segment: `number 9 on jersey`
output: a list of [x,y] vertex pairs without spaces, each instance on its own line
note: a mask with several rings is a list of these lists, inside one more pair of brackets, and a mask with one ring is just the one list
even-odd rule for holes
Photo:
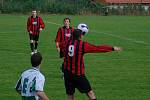
[[71,57],[75,56],[74,55],[74,45],[70,45],[69,48],[68,56],[69,55]]

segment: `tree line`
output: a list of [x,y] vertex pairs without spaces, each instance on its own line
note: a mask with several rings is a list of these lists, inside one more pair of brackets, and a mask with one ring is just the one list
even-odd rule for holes
[[97,14],[101,13],[101,8],[104,7],[100,4],[95,2],[92,2],[92,0],[1,0],[0,9],[1,13],[27,13],[31,11],[32,9],[36,9],[42,12],[42,13],[59,14]]

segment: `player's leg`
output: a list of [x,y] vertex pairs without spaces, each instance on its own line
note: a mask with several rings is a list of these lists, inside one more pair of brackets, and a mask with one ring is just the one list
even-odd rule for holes
[[64,81],[66,90],[67,97],[67,100],[74,100],[75,87],[72,75],[67,72],[69,71],[64,71],[64,79],[65,83]]
[[35,41],[35,45],[34,52],[37,53],[38,41]]
[[29,33],[30,43],[30,47],[32,52],[30,53],[33,54],[34,54],[34,42],[33,35]]
[[77,86],[77,87],[81,93],[83,93],[87,94],[87,95],[89,99],[90,100],[96,100],[96,96],[95,96],[93,91],[91,87],[89,82],[85,76],[79,76],[75,78],[77,79],[76,80],[77,84],[76,82]]
[[40,35],[36,35],[34,41],[35,39],[35,43],[34,52],[37,53],[38,42],[39,36]]

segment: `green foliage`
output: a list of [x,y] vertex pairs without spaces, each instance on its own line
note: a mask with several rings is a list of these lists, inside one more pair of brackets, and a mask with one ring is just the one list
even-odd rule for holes
[[1,5],[1,9],[3,13],[10,13],[14,12],[25,13],[30,11],[34,8],[43,12],[53,13],[58,14],[56,13],[63,14],[86,14],[86,12],[91,13],[99,13],[97,12],[101,9],[101,5],[99,4],[93,3],[89,1],[91,0],[7,0],[2,2],[4,3],[2,4]]

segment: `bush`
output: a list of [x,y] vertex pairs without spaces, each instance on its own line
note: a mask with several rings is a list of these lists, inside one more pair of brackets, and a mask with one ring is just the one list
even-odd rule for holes
[[102,6],[99,4],[94,4],[89,1],[91,0],[5,0],[3,4],[4,5],[1,9],[3,13],[10,13],[14,12],[21,13],[25,13],[30,11],[34,8],[43,12],[53,13],[58,14],[56,13],[63,14],[83,14],[83,12],[98,13],[99,13],[100,10]]

